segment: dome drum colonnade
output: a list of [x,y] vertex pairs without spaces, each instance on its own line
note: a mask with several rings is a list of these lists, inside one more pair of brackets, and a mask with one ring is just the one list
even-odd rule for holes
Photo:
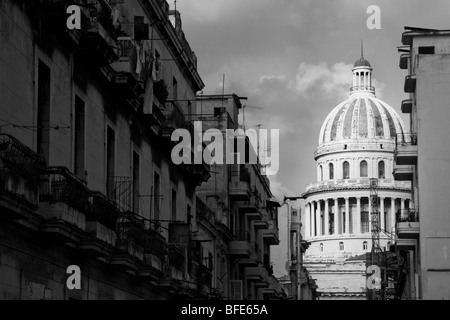
[[372,69],[369,62],[362,57],[355,63],[353,70],[353,85],[350,90],[350,97],[333,109],[323,123],[319,138],[319,145],[314,154],[317,166],[317,182],[307,187],[303,196],[305,200],[305,238],[312,243],[306,254],[310,256],[321,254],[324,250],[323,245],[332,245],[324,251],[332,252],[345,250],[345,238],[354,242],[358,239],[358,245],[352,243],[352,252],[370,250],[371,240],[371,223],[370,178],[378,178],[380,187],[378,191],[381,230],[386,231],[379,234],[384,246],[390,238],[385,234],[394,231],[397,211],[415,207],[410,199],[410,183],[394,181],[392,174],[396,136],[404,132],[404,126],[401,119],[392,107],[375,97],[375,89],[372,85],[371,75]]

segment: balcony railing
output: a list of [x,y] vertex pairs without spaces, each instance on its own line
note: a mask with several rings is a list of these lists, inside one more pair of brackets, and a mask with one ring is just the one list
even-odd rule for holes
[[89,202],[88,209],[86,212],[86,221],[97,221],[110,229],[115,230],[116,223],[119,216],[119,211],[115,203],[110,199],[101,193],[99,192],[91,192],[89,198]]
[[166,124],[173,129],[182,128],[185,122],[185,118],[183,112],[178,104],[178,102],[172,100],[165,103],[165,107],[162,111],[167,120],[166,119]]
[[179,270],[184,270],[186,255],[186,249],[184,245],[180,244],[169,243],[168,245],[169,251],[169,265],[174,267]]
[[81,180],[73,174],[65,167],[49,167],[43,171],[40,177],[40,201],[51,203],[62,202],[81,212],[86,212],[89,204],[89,191]]
[[0,168],[8,169],[25,178],[31,183],[38,184],[41,171],[45,168],[45,161],[43,156],[39,155],[27,147],[14,137],[10,135],[2,133],[0,136]]
[[167,252],[167,246],[165,238],[160,234],[160,232],[155,229],[151,227],[146,230],[145,237],[144,253],[147,253],[154,254],[160,257],[164,257]]
[[398,210],[396,214],[397,222],[419,222],[419,214],[418,210],[412,209],[405,209],[401,210]]
[[127,245],[131,242],[133,242],[143,247],[144,247],[145,243],[145,224],[144,219],[131,212],[127,211],[120,214],[117,220],[116,224],[116,228],[117,244],[120,246]]
[[416,146],[417,144],[417,134],[415,133],[400,133],[396,135],[396,139],[395,140],[397,149],[400,146]]
[[358,86],[354,86],[350,88],[350,92],[358,91],[362,91],[362,90],[374,92],[375,91],[375,87],[371,86],[367,86],[362,85]]

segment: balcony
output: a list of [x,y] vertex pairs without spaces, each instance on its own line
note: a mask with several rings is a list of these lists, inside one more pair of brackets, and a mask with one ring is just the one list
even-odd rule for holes
[[167,101],[163,110],[162,111],[166,119],[163,125],[162,136],[170,139],[173,131],[180,128],[184,128],[185,118],[183,112],[177,101],[171,101]]
[[127,211],[120,214],[116,224],[116,246],[118,249],[109,262],[122,270],[136,270],[144,259],[145,231],[145,224],[142,218],[131,212]]
[[249,201],[252,195],[250,181],[250,174],[247,168],[239,171],[232,171],[231,180],[229,183],[229,194],[232,200],[237,201]]
[[232,241],[230,241],[228,245],[228,249],[229,255],[231,255],[241,257],[250,257],[251,251],[250,237],[250,233],[248,231],[244,230],[234,230],[233,232],[234,236]]
[[156,281],[162,278],[164,274],[164,266],[165,258],[167,254],[167,244],[165,238],[161,235],[159,231],[151,227],[150,228],[146,228],[144,238],[144,259],[143,263],[136,272],[137,276],[143,279],[151,281]]
[[414,171],[413,166],[407,165],[400,165],[394,164],[394,168],[393,173],[394,179],[400,181],[413,181],[414,173]]
[[211,288],[212,284],[212,268],[207,266],[202,263],[200,263],[197,272],[197,279],[199,282],[201,284],[209,288]]
[[81,242],[78,246],[79,249],[85,251],[89,254],[95,256],[110,256],[113,252],[113,248],[116,242],[116,236],[115,232],[116,222],[119,216],[119,211],[114,202],[99,192],[91,192],[89,198],[89,204],[85,214],[86,218],[86,231],[90,236],[83,238]]
[[169,243],[168,247],[169,249],[169,266],[174,268],[182,272],[184,272],[185,267],[186,253],[186,248],[184,245],[180,244]]
[[255,288],[267,288],[269,285],[269,277],[268,273],[266,269],[260,265],[261,266],[253,267],[249,267],[245,268],[245,273],[247,281],[252,282]]
[[260,194],[259,193],[259,192],[254,185],[252,189],[252,194],[250,200],[239,204],[239,212],[245,214],[248,219],[251,220],[262,220],[263,216],[261,210],[262,203]]
[[86,230],[86,219],[85,215],[89,206],[89,191],[81,180],[64,167],[49,167],[43,171],[40,177],[40,207],[38,211],[39,215],[45,219],[41,227],[41,231],[54,240],[65,242],[79,242],[81,232]]
[[143,110],[144,118],[151,127],[157,127],[157,130],[155,130],[155,134],[159,135],[160,130],[166,119],[157,102],[154,102],[151,107],[150,109],[150,105],[147,111],[146,106],[145,105]]
[[83,6],[81,7],[83,16],[82,17],[82,30],[84,31],[84,35],[81,40],[81,49],[84,49],[85,54],[91,62],[93,62],[102,66],[110,64],[118,59],[115,49],[118,47],[115,40],[116,36],[116,30],[112,25],[112,16],[111,7],[104,1],[99,1],[100,7],[99,11],[95,7]]
[[262,235],[264,240],[265,241],[270,245],[278,245],[279,243],[279,231],[277,226],[276,225],[274,220],[269,220],[269,228],[263,231]]
[[270,225],[268,220],[262,219],[264,220],[255,220],[254,223],[254,228],[258,230],[258,229],[262,229],[263,230],[268,229]]
[[417,144],[417,134],[413,133],[407,134],[397,134],[396,139],[396,147],[394,155],[395,157],[395,163],[399,165],[413,165],[417,164],[418,147]]
[[399,210],[397,213],[397,227],[396,225],[397,233],[397,237],[400,239],[419,239],[420,228],[419,217],[419,212],[415,210],[411,209],[406,209],[404,210]]
[[375,91],[375,87],[371,86],[367,86],[361,85],[359,86],[354,86],[350,88],[350,92],[361,91],[369,91],[374,93]]
[[406,113],[407,114],[411,113],[412,107],[412,99],[407,99],[409,100],[403,100],[401,104],[401,109],[402,113]]
[[34,210],[36,210],[39,203],[39,181],[40,173],[43,169],[45,165],[43,157],[37,154],[27,147],[14,137],[6,134],[0,134],[0,220],[28,218]]
[[417,240],[415,239],[396,239],[396,246],[397,250],[415,250],[415,249],[417,245]]
[[416,88],[416,77],[414,76],[409,75],[405,77],[404,90],[405,93],[414,93]]
[[410,54],[408,53],[403,53],[405,54],[401,54],[399,64],[400,69],[408,69],[408,61],[410,58]]
[[[119,58],[117,60],[111,63],[111,68],[115,71],[114,81],[125,97],[136,97],[143,93],[144,89],[140,83],[140,73],[136,73],[137,67],[135,62],[137,59],[136,57],[137,53],[136,48],[137,44],[129,37],[117,37],[117,43],[116,54]],[[131,58],[134,54],[136,60]]]

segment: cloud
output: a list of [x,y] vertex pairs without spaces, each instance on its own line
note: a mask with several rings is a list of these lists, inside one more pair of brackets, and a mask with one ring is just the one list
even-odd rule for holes
[[312,64],[303,62],[299,65],[295,80],[291,84],[294,90],[305,98],[310,99],[318,95],[322,96],[325,94],[330,97],[339,97],[348,92],[348,89],[352,83],[351,70],[353,65],[340,62],[336,63],[330,68],[326,62],[322,62],[318,64]]
[[[318,64],[302,63],[298,66],[298,71],[295,77],[295,80],[290,83],[291,88],[306,99],[318,98],[345,99],[348,95],[349,89],[352,85],[352,71],[353,65],[342,62],[335,63],[330,68],[326,62],[322,62]],[[382,92],[385,87],[384,83],[380,82],[373,78],[373,83],[377,90],[378,95],[381,96]]]
[[271,175],[267,177],[270,179],[270,184],[271,190],[275,198],[276,198],[280,201],[283,201],[284,196],[290,196],[294,194],[290,189],[281,183],[278,179],[277,175]]

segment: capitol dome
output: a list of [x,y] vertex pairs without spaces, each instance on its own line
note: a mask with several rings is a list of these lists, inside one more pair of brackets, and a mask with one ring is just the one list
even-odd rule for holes
[[315,153],[316,159],[322,155],[343,150],[361,149],[370,150],[386,149],[393,150],[396,137],[401,133],[402,139],[405,131],[403,121],[395,110],[385,102],[377,98],[375,94],[375,88],[372,84],[372,69],[369,62],[361,56],[356,62],[352,70],[353,76],[353,84],[350,90],[349,98],[335,107],[329,114],[324,121],[319,134],[318,148]]
[[395,139],[397,133],[404,133],[404,126],[402,120],[393,108],[386,103],[376,98],[375,95],[363,95],[353,94],[350,98],[336,106],[327,117],[322,126],[319,137],[319,145],[326,143],[347,140],[376,139]]

